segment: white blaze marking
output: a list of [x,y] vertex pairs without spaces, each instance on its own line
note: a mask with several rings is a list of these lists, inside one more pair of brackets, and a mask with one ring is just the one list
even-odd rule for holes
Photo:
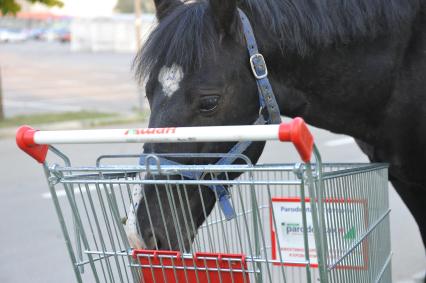
[[140,185],[134,185],[132,192],[132,201],[129,208],[128,213],[128,218],[124,227],[126,232],[127,237],[129,241],[130,246],[135,249],[142,249],[146,246],[143,240],[139,234],[136,213],[137,209],[142,198],[142,189]]
[[159,73],[158,77],[158,81],[161,83],[163,91],[164,92],[166,96],[170,97],[179,89],[179,85],[184,76],[182,67],[176,64],[174,64],[170,67],[162,67]]

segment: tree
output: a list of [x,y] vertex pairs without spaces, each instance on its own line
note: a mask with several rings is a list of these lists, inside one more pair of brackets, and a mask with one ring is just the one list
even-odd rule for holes
[[[115,10],[122,13],[134,13],[134,0],[118,0]],[[152,0],[142,0],[141,3],[141,10],[145,13],[154,13],[155,11],[154,1]]]
[[[0,0],[0,10],[3,16],[4,15],[11,14],[15,14],[20,11],[21,6],[17,2],[16,0]],[[55,6],[62,7],[63,3],[59,0],[24,0],[33,4],[37,3],[41,3],[46,5],[49,6]]]

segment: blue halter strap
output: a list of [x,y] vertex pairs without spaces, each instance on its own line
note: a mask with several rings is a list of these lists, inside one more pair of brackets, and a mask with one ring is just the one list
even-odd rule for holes
[[[250,66],[257,83],[260,108],[259,117],[254,124],[277,124],[281,122],[280,111],[273,92],[272,87],[268,79],[268,70],[263,55],[259,53],[257,43],[249,19],[242,10],[238,9],[239,15],[242,25],[245,37],[250,60]],[[210,185],[209,188],[215,193],[223,213],[226,219],[230,220],[236,217],[235,211],[231,203],[231,196],[227,188],[221,185]],[[239,142],[232,147],[227,156],[221,158],[215,165],[228,165],[234,163],[237,158],[236,155],[241,154],[249,148],[252,142]],[[197,172],[185,171],[179,173],[185,178],[192,180],[199,180],[202,176],[204,172]],[[159,156],[160,165],[183,165],[179,163]],[[155,164],[147,160],[147,155],[142,155],[140,159],[140,165],[146,165],[148,161],[150,166]]]

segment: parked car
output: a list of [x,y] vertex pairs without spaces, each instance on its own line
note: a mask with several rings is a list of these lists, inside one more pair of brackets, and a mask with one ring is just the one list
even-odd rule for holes
[[52,24],[49,28],[45,29],[41,36],[40,36],[42,40],[51,41],[70,42],[71,38],[70,26],[71,22],[69,19],[64,20],[58,21]]
[[52,28],[47,30],[42,34],[41,35],[41,39],[48,41],[53,41],[68,42],[71,40],[71,36],[70,31],[68,28]]
[[27,33],[28,39],[41,40],[43,35],[46,31],[46,29],[44,28],[34,28],[27,31]]
[[27,40],[28,38],[27,33],[21,30],[13,29],[0,29],[0,42],[22,42]]
[[71,40],[71,33],[68,27],[63,29],[58,31],[57,36],[58,34],[58,40],[63,43],[70,42]]

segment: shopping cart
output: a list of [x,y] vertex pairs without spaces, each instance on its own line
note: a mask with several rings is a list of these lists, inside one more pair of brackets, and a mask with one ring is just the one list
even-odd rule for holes
[[[156,129],[93,130],[81,131],[36,131],[26,125],[17,131],[17,144],[43,165],[77,282],[299,282],[392,282],[387,171],[386,164],[323,164],[305,124],[299,121],[288,124],[255,126],[207,127]],[[173,190],[197,186],[199,191],[214,185],[225,185],[231,194],[230,201],[235,214],[234,219],[227,219],[217,204],[207,219],[196,232],[190,250],[166,251],[135,250],[131,248],[124,225],[137,209],[132,194],[148,184],[166,190],[168,198],[161,203],[175,208],[187,203],[185,194],[174,197]],[[158,142],[185,142],[264,141],[269,140],[292,141],[306,162],[293,164],[254,164],[244,155],[235,156],[237,165],[190,165],[162,164],[163,156],[149,154],[147,165],[136,165],[141,155],[116,155],[100,156],[93,167],[73,167],[69,158],[51,144]],[[173,214],[175,230],[196,229],[190,216],[182,222]],[[191,154],[191,159],[222,158],[222,154]],[[170,154],[166,157],[175,160],[190,155]],[[60,164],[50,164],[45,161],[49,151],[49,159],[58,159]],[[65,190],[66,198],[58,198],[59,186]],[[188,172],[193,172],[198,179],[185,178]],[[309,162],[312,151],[315,162]],[[222,176],[219,178],[206,178],[206,176]],[[147,174],[157,177],[146,178]]]

